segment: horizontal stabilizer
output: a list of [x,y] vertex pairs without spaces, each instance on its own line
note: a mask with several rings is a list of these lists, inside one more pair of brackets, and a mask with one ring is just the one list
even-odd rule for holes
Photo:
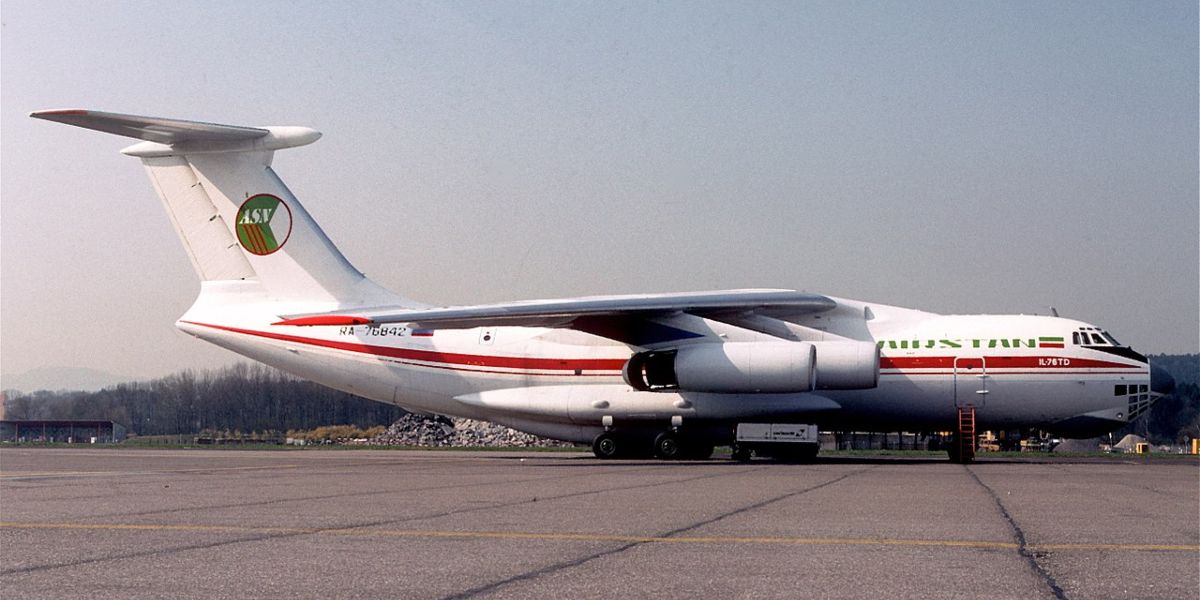
[[787,290],[730,290],[726,291],[669,294],[607,296],[549,300],[541,300],[474,306],[421,309],[381,308],[356,310],[351,313],[337,312],[286,316],[276,324],[303,326],[341,324],[365,324],[404,323],[423,328],[460,329],[489,326],[568,327],[573,320],[582,317],[605,317],[652,316],[660,314],[687,313],[702,316],[735,312],[769,311],[796,314],[823,312],[835,308],[836,302],[828,297]]
[[170,145],[185,141],[203,141],[222,142],[248,140],[263,137],[269,133],[268,129],[217,124],[184,120],[150,117],[76,109],[61,110],[44,110],[31,113],[31,117],[158,143]]

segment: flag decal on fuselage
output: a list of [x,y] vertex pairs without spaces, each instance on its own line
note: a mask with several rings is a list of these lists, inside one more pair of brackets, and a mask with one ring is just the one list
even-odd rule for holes
[[1038,338],[1040,348],[1064,348],[1064,337],[1049,337],[1043,336]]
[[259,194],[249,198],[241,205],[236,218],[236,229],[238,240],[247,251],[256,255],[268,255],[282,247],[290,236],[292,225],[291,209],[278,197],[268,194]]

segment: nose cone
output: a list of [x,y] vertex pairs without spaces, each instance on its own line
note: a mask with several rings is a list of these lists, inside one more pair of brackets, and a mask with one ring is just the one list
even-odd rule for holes
[[1151,380],[1150,387],[1152,392],[1163,395],[1169,395],[1175,390],[1176,384],[1175,379],[1164,369],[1151,363],[1151,369],[1150,376]]

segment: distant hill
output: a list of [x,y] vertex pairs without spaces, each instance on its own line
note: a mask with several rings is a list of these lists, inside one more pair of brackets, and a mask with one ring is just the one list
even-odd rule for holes
[[5,375],[0,381],[0,390],[13,390],[27,393],[40,390],[58,391],[62,390],[77,391],[95,391],[102,388],[134,380],[134,378],[88,368],[56,366],[38,368],[16,375]]

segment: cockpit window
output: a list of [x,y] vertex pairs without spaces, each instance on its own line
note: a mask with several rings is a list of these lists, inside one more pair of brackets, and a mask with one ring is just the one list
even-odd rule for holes
[[1073,332],[1072,340],[1077,345],[1088,346],[1121,347],[1120,343],[1110,334],[1106,331],[1093,327],[1081,327],[1075,332]]

